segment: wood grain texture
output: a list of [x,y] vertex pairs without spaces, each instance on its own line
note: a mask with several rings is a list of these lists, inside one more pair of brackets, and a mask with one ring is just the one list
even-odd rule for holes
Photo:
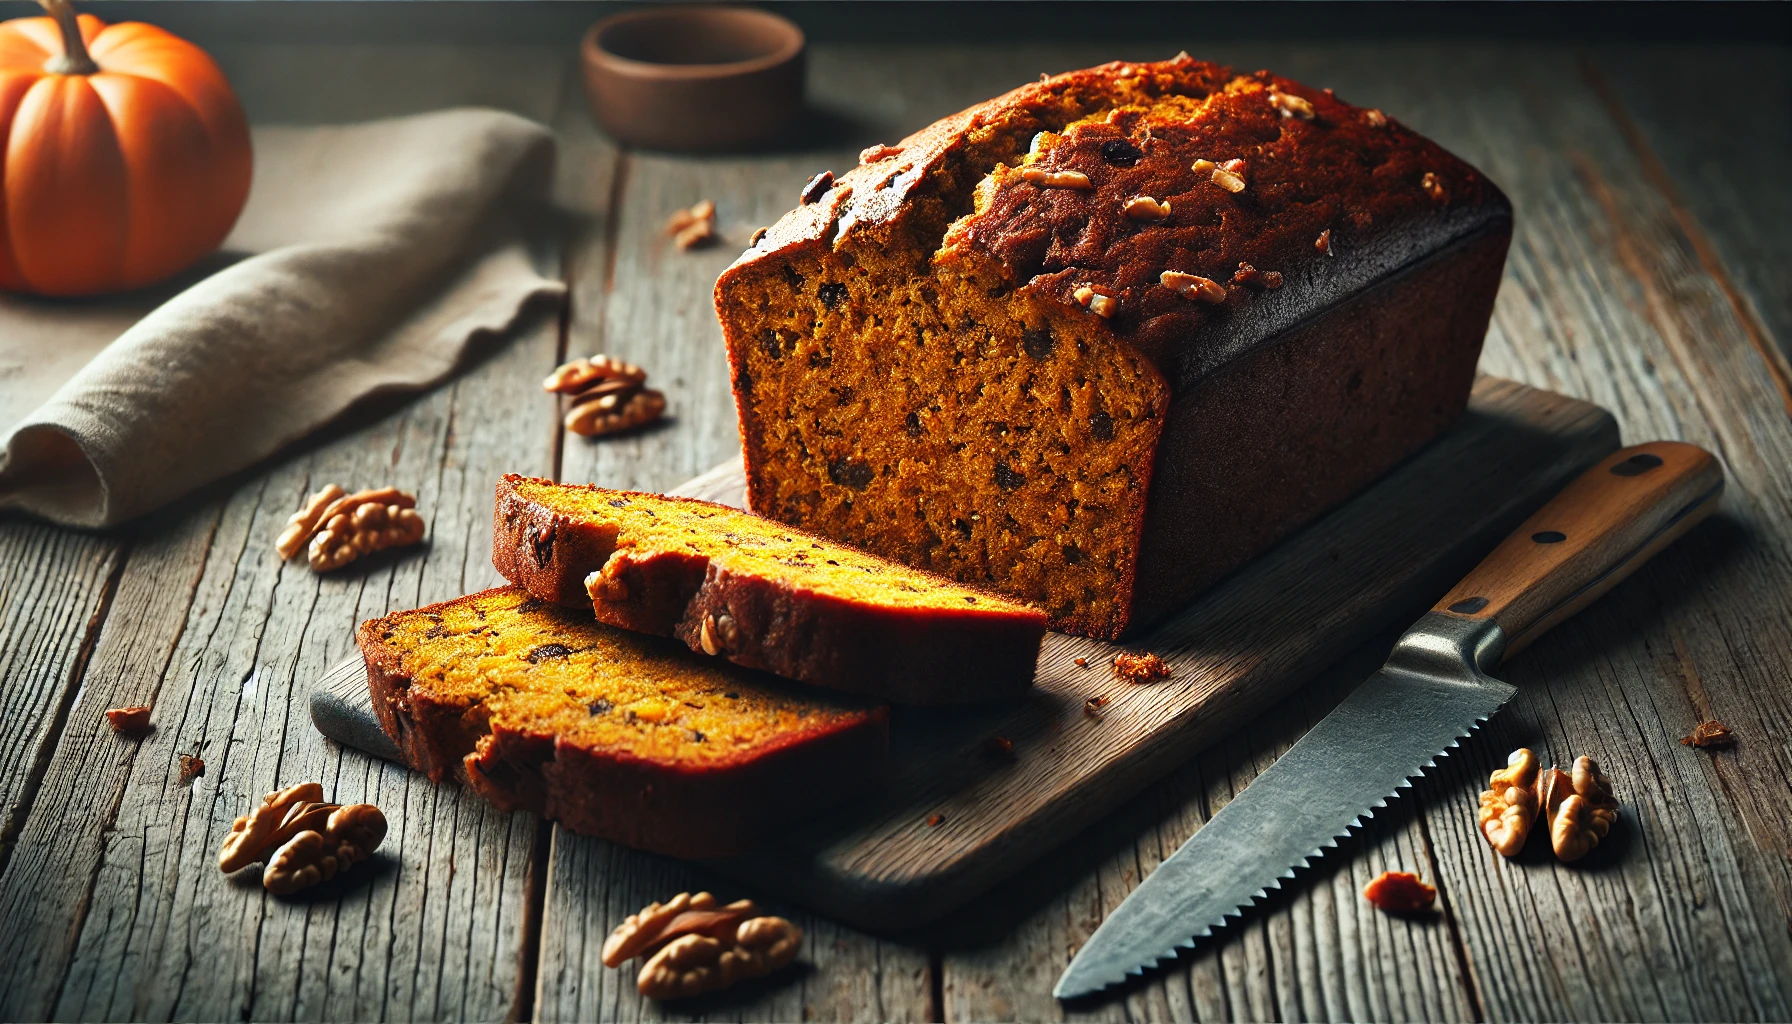
[[97,633],[110,592],[107,584],[124,554],[120,540],[80,534],[17,518],[0,521],[0,678],[6,682],[0,689],[0,872],[10,855],[13,843],[23,826],[63,719],[71,713],[89,641]]
[[[81,703],[55,741],[33,809],[0,882],[0,1018],[73,1019],[500,1019],[512,1010],[517,995],[527,886],[537,823],[325,742],[312,731],[293,687],[346,654],[359,619],[488,586],[492,480],[505,470],[551,472],[556,429],[551,408],[530,400],[558,354],[557,324],[538,317],[458,380],[378,420],[268,468],[227,482],[142,524],[81,684]],[[215,869],[216,850],[234,817],[277,784],[320,779],[333,798],[381,804],[393,827],[377,860],[343,880],[296,900],[270,899],[251,872],[228,878]],[[307,492],[331,480],[352,486],[393,484],[416,493],[431,526],[423,547],[383,554],[326,577],[274,559],[271,541]],[[114,738],[94,709],[147,699],[156,728],[138,742]],[[204,759],[204,773],[185,786],[179,777],[182,753]],[[503,70],[461,71],[461,87],[477,94],[477,78]],[[566,68],[563,61],[546,99],[550,105]]]

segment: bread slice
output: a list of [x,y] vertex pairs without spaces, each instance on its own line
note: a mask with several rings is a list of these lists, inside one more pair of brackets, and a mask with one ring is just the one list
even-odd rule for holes
[[533,810],[576,831],[646,850],[693,859],[743,852],[765,830],[817,812],[874,781],[889,747],[886,708],[799,687],[691,653],[671,641],[597,624],[588,614],[545,603],[516,588],[504,587],[364,622],[357,634],[378,719],[412,766],[438,781],[454,775],[501,808]]
[[681,639],[692,649],[817,685],[916,704],[958,703],[1018,695],[1031,684],[1046,622],[1043,612],[732,508],[697,500],[562,484],[510,475],[498,483],[494,531],[494,565],[507,579],[545,601],[592,606],[600,622]]

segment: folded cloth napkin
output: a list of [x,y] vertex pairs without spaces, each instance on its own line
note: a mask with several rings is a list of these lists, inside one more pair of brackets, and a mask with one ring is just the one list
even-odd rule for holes
[[552,135],[539,124],[499,111],[460,109],[346,126],[260,127],[254,131],[255,171],[248,204],[221,253],[179,283],[100,301],[69,301],[0,295],[0,425],[9,424],[0,453],[0,509],[20,509],[72,527],[105,527],[128,520],[281,450],[324,425],[365,397],[426,389],[449,376],[477,340],[505,331],[534,299],[563,296],[563,284],[539,274],[525,241],[526,224],[543,209],[555,155]]

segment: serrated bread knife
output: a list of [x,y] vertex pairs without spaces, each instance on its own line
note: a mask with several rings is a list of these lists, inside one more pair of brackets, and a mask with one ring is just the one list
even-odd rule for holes
[[1280,886],[1369,817],[1497,711],[1516,689],[1485,674],[1558,623],[1585,607],[1718,507],[1723,487],[1723,468],[1711,454],[1687,443],[1655,442],[1619,450],[1576,479],[1523,524],[1398,640],[1387,662],[1163,862],[1101,925],[1073,959],[1053,990],[1061,1000],[1093,993],[1189,948]]

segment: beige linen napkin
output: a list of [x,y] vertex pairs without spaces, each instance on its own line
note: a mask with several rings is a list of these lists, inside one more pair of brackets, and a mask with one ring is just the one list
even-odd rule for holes
[[0,426],[8,426],[0,456],[0,509],[21,509],[66,525],[96,528],[120,523],[271,455],[324,425],[363,397],[424,389],[449,376],[476,341],[507,329],[532,299],[562,296],[564,286],[539,274],[524,241],[525,220],[541,211],[552,172],[554,138],[536,123],[499,111],[462,109],[346,126],[256,128],[255,173],[247,207],[221,253],[179,282],[132,295],[82,303],[0,295]]

